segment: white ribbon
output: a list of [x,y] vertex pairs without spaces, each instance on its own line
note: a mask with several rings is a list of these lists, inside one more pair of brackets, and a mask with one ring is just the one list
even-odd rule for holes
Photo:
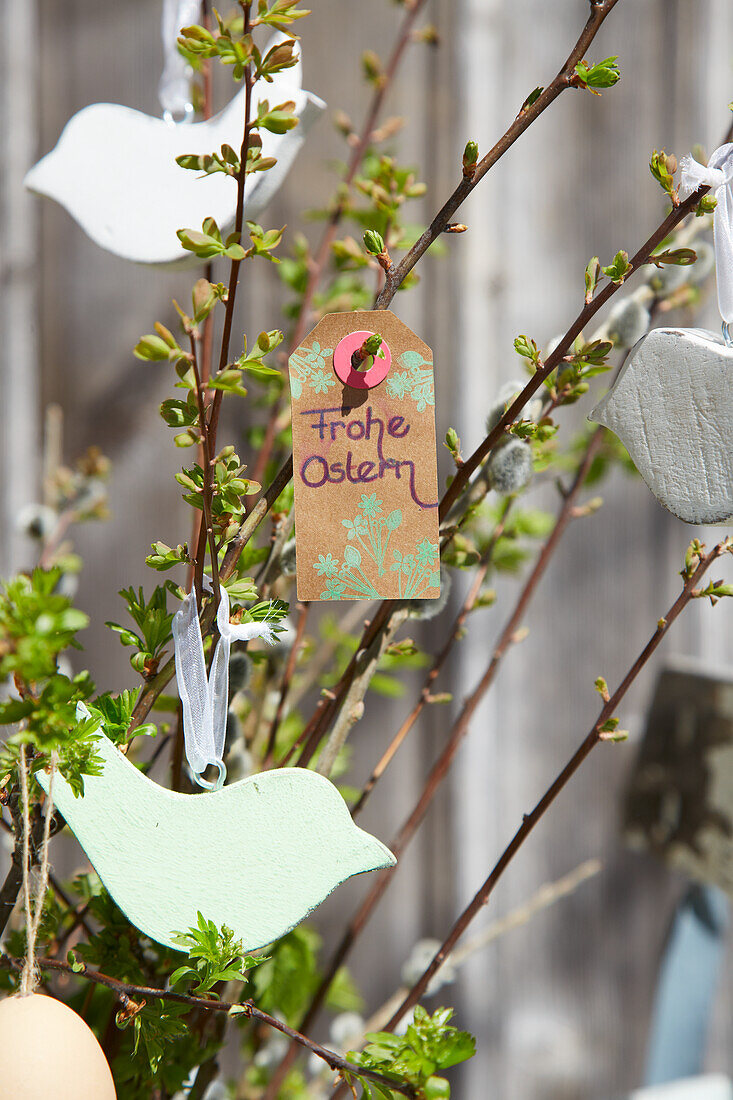
[[200,16],[201,7],[200,0],[163,0],[163,8],[161,25],[164,59],[164,66],[159,85],[158,96],[166,121],[173,121],[181,117],[192,118],[193,112],[190,91],[190,83],[192,70],[178,50],[177,39],[182,28],[197,23]]
[[719,311],[725,324],[733,322],[733,143],[728,143],[716,149],[709,159],[707,166],[701,164],[689,155],[682,158],[679,197],[685,199],[703,185],[712,188],[717,203],[714,214],[714,240]]
[[[226,778],[226,769],[223,759],[228,709],[229,677],[229,662],[232,640],[250,641],[258,637],[271,645],[275,639],[273,628],[265,621],[232,624],[229,620],[229,597],[223,587],[217,614],[217,625],[220,636],[213,657],[210,673],[207,677],[195,590],[185,597],[181,608],[174,616],[172,625],[174,641],[177,686],[182,705],[185,752],[196,782],[205,789],[219,789]],[[208,765],[218,767],[218,779],[212,784],[202,777]]]

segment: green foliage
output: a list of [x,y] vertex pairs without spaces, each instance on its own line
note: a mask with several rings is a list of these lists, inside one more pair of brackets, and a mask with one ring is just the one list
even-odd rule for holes
[[154,552],[146,557],[146,564],[158,571],[165,571],[179,564],[188,563],[190,560],[186,546],[179,544],[175,549],[160,541],[156,541],[151,548]]
[[[197,25],[183,28],[178,40],[179,50],[193,66],[198,67],[203,59],[216,58],[222,64],[231,68],[234,80],[241,80],[244,76],[246,67],[251,64],[254,77],[269,80],[277,73],[296,64],[297,59],[292,42],[277,43],[264,56],[254,42],[251,34],[244,34],[241,16],[223,19],[214,8],[217,26],[214,32]],[[251,20],[250,27],[264,26],[292,36],[291,24],[311,13],[304,9],[297,9],[298,0],[277,0],[269,7],[265,0],[258,0],[257,13]]]
[[281,103],[271,108],[268,100],[261,100],[258,105],[257,114],[252,123],[253,128],[263,129],[276,134],[284,134],[298,125],[298,119],[294,113],[296,105],[292,100]]
[[202,260],[209,260],[220,256],[239,261],[245,259],[245,251],[240,242],[240,234],[232,231],[224,241],[214,218],[208,217],[203,220],[201,231],[186,229],[179,229],[176,234],[185,249],[192,252]]
[[176,157],[176,163],[184,169],[197,171],[205,175],[220,173],[236,178],[241,168],[239,156],[229,144],[222,144],[220,153],[204,154],[183,154]]
[[709,582],[706,586],[699,591],[695,593],[696,598],[709,598],[713,607],[721,598],[733,596],[733,583],[729,583],[722,580],[715,580]]
[[254,346],[248,351],[246,335],[244,339],[244,349],[242,354],[236,361],[237,368],[246,372],[261,382],[268,382],[273,378],[280,378],[280,372],[274,368],[264,363],[264,357],[275,350],[282,343],[283,337],[282,331],[277,330],[260,333]]
[[[211,1000],[220,996],[222,982],[242,982],[258,1006],[298,1027],[322,978],[320,936],[303,925],[275,943],[266,959],[247,957],[231,931],[199,916],[197,926],[178,935],[186,960],[137,932],[91,872],[65,887],[72,904],[47,896],[41,938],[61,945],[74,929],[73,975],[63,992],[112,1051],[117,1094],[132,1100],[182,1093],[194,1069],[221,1051],[227,1018],[156,998],[119,1000],[112,990],[84,983],[85,963],[123,981],[162,990],[171,986]],[[365,151],[350,120],[340,111],[336,127],[347,142],[335,194],[314,217],[341,228],[325,259],[298,233],[283,248],[283,231],[247,222],[245,233],[224,235],[210,216],[199,230],[181,228],[178,239],[191,254],[228,272],[249,259],[268,259],[290,295],[285,316],[298,321],[307,300],[307,317],[371,307],[378,264],[412,246],[424,229],[405,211],[427,191],[416,168],[400,163],[391,143],[403,120],[390,117],[373,125]],[[34,770],[46,766],[52,750],[77,794],[101,764],[94,745],[100,726],[116,744],[126,744],[138,692],[95,695],[88,673],[71,678],[59,672],[59,659],[87,622],[62,593],[63,573],[79,566],[66,544],[36,535],[46,561],[58,562],[58,569],[14,579],[0,595],[0,675],[17,677],[20,697],[0,704],[0,722],[22,724],[0,753],[0,774],[15,791],[19,747],[27,741]],[[172,363],[176,396],[163,399],[159,413],[180,447],[200,446],[229,396],[249,399],[243,443],[254,455],[270,437],[274,445],[260,480],[268,485],[290,448],[290,431],[279,405],[285,388],[281,331],[275,328],[246,341],[226,314],[231,340],[218,372],[203,350],[221,328],[230,288],[208,272],[191,286],[190,307],[172,303],[178,316],[171,328],[159,322],[134,347],[139,360]],[[257,0],[247,7],[247,34],[242,4],[223,16],[214,11],[212,28],[184,27],[178,45],[197,73],[208,59],[223,65],[236,80],[267,81],[296,62],[292,32],[305,14],[295,0]],[[552,514],[521,506],[520,489],[493,504],[487,460],[458,504],[442,569],[470,570],[486,558],[493,573],[516,574],[554,527]],[[418,1097],[434,1100],[451,1095],[445,1072],[474,1054],[472,1037],[450,1025],[450,1008],[429,1015],[419,1006],[405,1036],[371,1034],[365,1050],[352,1056],[361,1069],[353,1078],[367,1097],[398,1095],[366,1080],[365,1068],[413,1086]],[[294,594],[290,575],[278,571],[279,554],[272,555],[294,506],[292,483],[278,496],[271,519],[244,548],[223,584],[242,621],[264,620],[281,631]],[[234,447],[212,443],[209,481],[196,454],[176,478],[197,521],[210,495],[214,548],[207,547],[203,569],[212,571],[212,552],[220,566],[259,485],[245,477]],[[274,745],[276,761],[295,743],[307,723],[304,699],[329,691],[354,656],[359,642],[334,619],[324,615],[303,641]],[[284,683],[288,646],[276,645],[234,654],[248,665],[231,701],[236,750],[245,749],[256,767],[266,758],[273,689]],[[244,146],[178,156],[180,169],[243,183],[243,175],[267,171],[277,162],[262,155],[263,133],[285,134],[297,125],[294,102],[254,98]],[[146,598],[142,589],[123,589],[131,625],[108,624],[132,652],[131,664],[146,679],[153,677],[170,651],[172,614],[167,598],[182,592],[169,580]],[[587,428],[565,453],[557,449],[558,425],[534,406],[508,429],[505,445],[520,451],[532,470],[575,471],[590,436]],[[611,343],[579,336],[540,391],[546,408],[571,404],[586,394],[593,377],[608,369]],[[105,475],[105,460],[90,453],[76,471],[59,471],[53,504],[57,519],[104,513],[102,503],[88,490]],[[368,690],[393,697],[403,693],[408,674],[430,660],[411,638],[401,637],[386,649]],[[239,1091],[260,1097],[273,1071],[259,1057],[268,1043],[262,1028],[243,1013],[237,1021],[247,1066]],[[617,437],[605,432],[585,483],[591,485],[615,467],[634,469]],[[146,562],[158,572],[191,565],[197,546],[154,540]],[[594,91],[616,84],[619,74],[615,56],[596,65],[580,62],[570,83]],[[590,303],[604,275],[619,285],[629,272],[628,255],[621,251],[606,268],[593,256],[585,270],[585,297]],[[361,995],[344,968],[329,987],[330,1009],[360,1011]],[[668,240],[652,258],[657,266],[692,264],[695,253]],[[650,170],[674,203],[673,158],[655,151]],[[368,49],[361,55],[364,78],[375,91],[384,87],[386,73],[378,55]],[[299,1100],[313,1094],[313,1082],[298,1070],[290,1073],[279,1095]],[[520,335],[513,344],[532,374],[543,366],[536,341]],[[479,160],[478,144],[469,140],[462,156],[463,177],[473,178]],[[733,585],[716,579],[694,595],[715,600],[733,594]],[[463,463],[459,433],[450,427],[444,441],[458,468]],[[178,710],[174,694],[157,697],[155,708],[166,720]],[[605,741],[625,736],[613,717],[597,731]],[[685,562],[686,577],[696,568],[703,547],[695,541]],[[5,942],[12,954],[23,954],[22,935],[12,929]],[[492,605],[497,592],[486,585],[474,603],[476,609]],[[333,775],[342,776],[349,764],[349,747],[340,752]],[[261,49],[268,36],[267,29],[284,31],[288,39]],[[435,42],[434,27],[413,31],[413,41]],[[596,497],[575,508],[573,515],[589,514],[600,504]],[[532,109],[544,89],[534,88],[520,110]],[[0,970],[1,988],[14,988],[16,976]],[[715,201],[706,195],[695,212],[710,213]],[[137,725],[133,735],[156,734],[156,725]],[[88,705],[91,718],[76,720],[78,702]],[[429,703],[450,702],[449,692],[425,697]],[[255,575],[265,594],[284,598],[259,602]],[[360,790],[344,784],[343,795],[354,801]],[[609,689],[600,677],[595,686],[605,700]],[[431,256],[446,248],[440,240],[431,245]],[[354,169],[352,156],[356,147],[364,154]],[[245,374],[259,383],[247,393]],[[169,758],[156,752],[157,768]],[[314,670],[323,652],[331,658]],[[185,538],[188,523],[173,536]]]
[[[443,554],[443,563],[453,568],[473,568],[491,546],[491,566],[495,572],[513,574],[517,572],[533,551],[532,541],[546,538],[554,523],[554,517],[549,513],[536,509],[525,509],[515,505],[507,514],[503,505],[482,505],[461,532],[456,535]],[[483,606],[488,606],[494,601],[495,593],[487,591]],[[501,521],[503,525],[502,535],[494,540],[494,530]]]
[[176,594],[176,587],[170,580],[156,587],[148,601],[141,586],[137,591],[132,586],[119,592],[126,604],[127,610],[138,630],[134,630],[109,620],[104,624],[119,635],[122,645],[136,650],[129,660],[133,668],[144,676],[154,675],[166,647],[172,641],[172,625],[173,613],[167,610],[167,596],[169,592]]
[[76,705],[89,697],[94,687],[86,672],[72,679],[57,673],[46,680],[41,690],[19,702],[11,701],[0,706],[0,724],[12,724],[22,722],[21,730],[6,740],[0,751],[0,778],[16,772],[22,743],[29,744],[37,751],[32,763],[32,772],[48,765],[51,753],[56,753],[57,765],[77,796],[83,793],[85,775],[100,775],[102,761],[95,747],[98,720],[94,718],[77,720]]
[[[469,1034],[450,1025],[454,1010],[441,1007],[431,1016],[418,1004],[414,1010],[414,1018],[403,1037],[387,1032],[367,1034],[368,1044],[362,1052],[350,1052],[348,1059],[363,1068],[375,1071],[392,1080],[411,1083],[421,1097],[442,1097],[451,1095],[448,1082],[437,1076],[438,1071],[444,1071],[473,1057],[476,1049],[475,1039]],[[390,1096],[388,1092],[359,1077],[365,1096]]]
[[224,240],[214,218],[207,217],[202,224],[202,230],[180,229],[176,233],[184,248],[203,260],[208,260],[218,257],[223,257],[239,262],[252,257],[262,257],[274,263],[279,262],[272,252],[280,243],[284,230],[265,230],[255,222],[246,221],[251,244],[247,249],[241,243],[241,235],[234,230]]
[[134,355],[141,360],[150,361],[168,361],[175,362],[190,359],[190,354],[182,349],[173,335],[162,323],[156,322],[154,327],[156,332],[142,337],[134,349]]
[[[126,744],[129,738],[129,729],[137,696],[135,692],[126,689],[117,696],[107,692],[88,702],[88,708],[93,717],[99,718],[104,732],[108,738],[117,744]],[[148,735],[156,736],[157,731],[156,726],[151,723],[143,723],[135,727],[135,736]]]
[[695,216],[700,217],[711,214],[715,211],[717,205],[717,201],[715,197],[709,194],[703,196],[695,208]]
[[649,262],[658,267],[664,265],[685,266],[689,266],[695,263],[697,259],[697,254],[693,248],[679,248],[673,250],[665,249],[664,251],[655,253]]
[[598,257],[592,257],[585,269],[584,277],[585,281],[585,300],[586,304],[590,304],[593,299],[596,288],[601,275],[601,265]]
[[704,553],[705,548],[703,543],[698,538],[693,538],[688,546],[685,555],[684,564],[680,574],[685,582],[691,578],[697,568]]
[[363,351],[366,356],[373,356],[377,355],[382,345],[383,337],[378,333],[374,333],[365,340],[363,346]]
[[540,364],[539,350],[535,341],[525,335],[520,335],[515,338],[514,343],[514,348],[517,354],[527,359],[537,368]]
[[[321,942],[320,936],[306,925],[301,925],[273,944],[268,956],[252,975],[251,997],[260,1009],[271,1014],[280,1013],[291,1026],[297,1027],[320,983],[321,975],[318,959]],[[362,1006],[362,1000],[344,967],[337,974],[329,991],[327,1003],[330,1008],[340,1011],[358,1011]]]
[[170,978],[170,985],[187,984],[193,996],[218,998],[214,988],[218,983],[232,981],[246,982],[248,970],[264,961],[264,957],[256,957],[244,954],[241,941],[234,940],[234,933],[225,924],[219,930],[214,922],[206,919],[198,912],[197,926],[189,928],[188,932],[178,932],[174,939],[188,955],[188,962],[174,971]]
[[459,436],[454,428],[449,428],[445,438],[444,444],[451,454],[457,466],[463,465],[463,460],[461,454],[461,441]]
[[361,59],[363,72],[367,82],[378,87],[384,80],[384,71],[382,63],[377,54],[372,50],[367,50],[362,53]]
[[547,379],[545,383],[554,401],[559,405],[573,404],[589,391],[589,380],[609,370],[608,356],[614,350],[611,341],[597,340],[587,343],[580,337],[575,340],[572,353],[565,356],[554,378]]
[[544,417],[538,422],[523,419],[513,422],[508,432],[520,439],[536,441],[542,443],[549,441],[558,431],[558,426],[548,417]]
[[383,254],[385,250],[385,243],[383,237],[376,230],[367,230],[364,234],[363,238],[365,248],[370,254],[377,255]]
[[186,314],[174,299],[173,304],[180,317],[183,328],[186,333],[195,337],[200,335],[199,327],[214,309],[219,302],[225,302],[228,297],[228,288],[222,283],[211,283],[205,278],[199,278],[193,287],[191,296],[192,304],[192,315]]
[[78,646],[75,635],[88,625],[89,620],[86,614],[72,607],[70,599],[57,591],[63,571],[57,567],[48,570],[35,568],[30,576],[21,574],[4,583],[0,593],[0,677],[16,676],[28,686],[55,675],[57,656],[71,646]]
[[618,56],[611,56],[594,65],[589,64],[586,60],[578,63],[575,68],[575,78],[578,86],[586,88],[595,94],[601,94],[598,90],[611,87],[617,83],[620,78],[620,72],[617,64]]
[[544,90],[544,86],[538,86],[526,97],[520,109],[520,114],[527,110],[537,101]]
[[[157,999],[143,1005],[133,1018],[132,1025],[134,1039],[132,1054],[144,1053],[151,1075],[156,1076],[165,1057],[170,1057],[172,1042],[185,1036],[188,1029],[184,1018],[189,1011],[186,1005],[178,1004]],[[124,1029],[127,1025],[119,1012],[117,1018],[118,1026]]]
[[666,154],[664,150],[660,151],[654,150],[649,165],[651,173],[668,197],[674,201],[676,200],[676,192],[673,179],[677,169],[677,160],[675,156]]
[[464,177],[471,179],[475,173],[479,152],[479,147],[477,141],[469,140],[465,146],[462,158],[462,169]]
[[[211,504],[212,521],[216,534],[226,542],[235,534],[239,526],[239,521],[245,512],[244,498],[259,491],[261,485],[241,476],[244,470],[233,447],[227,445],[220,453],[214,462],[213,477],[213,496]],[[183,499],[194,508],[203,510],[204,482],[203,468],[198,464],[175,475],[176,481],[184,488]]]
[[630,269],[630,265],[628,261],[628,253],[622,250],[619,250],[610,265],[601,268],[603,274],[609,278],[615,283],[620,285],[624,280]]
[[59,566],[49,570],[35,569],[30,576],[22,574],[5,583],[0,593],[0,677],[13,677],[22,698],[0,702],[0,725],[22,724],[21,729],[6,740],[0,752],[0,777],[13,773],[17,767],[21,743],[29,744],[34,751],[32,765],[34,771],[48,764],[51,753],[56,752],[59,769],[77,794],[83,790],[83,775],[98,774],[101,761],[95,748],[96,719],[76,719],[77,704],[89,699],[95,687],[86,671],[71,678],[58,671],[58,658],[69,647],[81,648],[75,635],[89,624],[87,616],[71,606],[71,601],[56,590],[63,574]]

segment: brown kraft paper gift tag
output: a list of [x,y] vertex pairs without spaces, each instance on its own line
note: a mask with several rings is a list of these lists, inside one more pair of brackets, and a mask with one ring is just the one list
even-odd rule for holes
[[[437,463],[434,409],[434,376],[431,350],[390,311],[359,311],[326,315],[290,356],[298,598],[302,601],[361,599],[434,599],[440,594]],[[384,338],[380,354],[362,364],[370,370],[356,371],[352,354],[372,332]]]

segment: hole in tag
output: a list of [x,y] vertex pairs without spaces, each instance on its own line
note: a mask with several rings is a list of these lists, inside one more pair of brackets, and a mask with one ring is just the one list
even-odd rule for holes
[[365,341],[375,333],[367,331],[358,331],[349,334],[340,341],[334,351],[334,371],[342,383],[354,389],[365,390],[373,388],[381,383],[386,377],[391,366],[392,357],[388,344],[383,339],[377,357],[369,356],[361,362],[359,370],[354,365],[354,357],[360,350]]

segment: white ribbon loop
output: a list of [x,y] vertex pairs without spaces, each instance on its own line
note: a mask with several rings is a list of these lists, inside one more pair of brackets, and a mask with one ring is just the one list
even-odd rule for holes
[[[183,727],[186,756],[197,783],[205,789],[220,789],[226,777],[226,768],[223,759],[227,723],[229,684],[229,663],[232,641],[260,639],[272,645],[275,636],[272,626],[265,621],[233,624],[229,621],[229,597],[223,587],[217,614],[217,625],[220,636],[213,656],[210,674],[207,679],[202,637],[199,623],[195,588],[185,597],[181,608],[174,616],[172,625],[175,651],[176,678],[183,711]],[[202,777],[208,765],[218,767],[219,773],[216,782],[210,783]]]
[[689,155],[681,159],[681,175],[679,193],[681,199],[687,198],[701,186],[708,186],[713,190],[717,205],[714,214],[714,240],[719,311],[725,324],[733,322],[733,142],[717,148],[710,158],[707,166],[701,164]]
[[190,86],[192,70],[178,50],[177,40],[182,28],[197,23],[201,9],[200,0],[163,0],[161,28],[164,58],[164,67],[159,83],[158,96],[166,121],[175,121],[181,117],[188,119],[193,118],[193,105],[191,101]]
[[195,589],[184,599],[182,607],[174,616],[172,625],[174,642],[177,686],[182,705],[184,738],[186,755],[197,782],[209,763],[215,762],[220,754],[216,753],[212,713]]

